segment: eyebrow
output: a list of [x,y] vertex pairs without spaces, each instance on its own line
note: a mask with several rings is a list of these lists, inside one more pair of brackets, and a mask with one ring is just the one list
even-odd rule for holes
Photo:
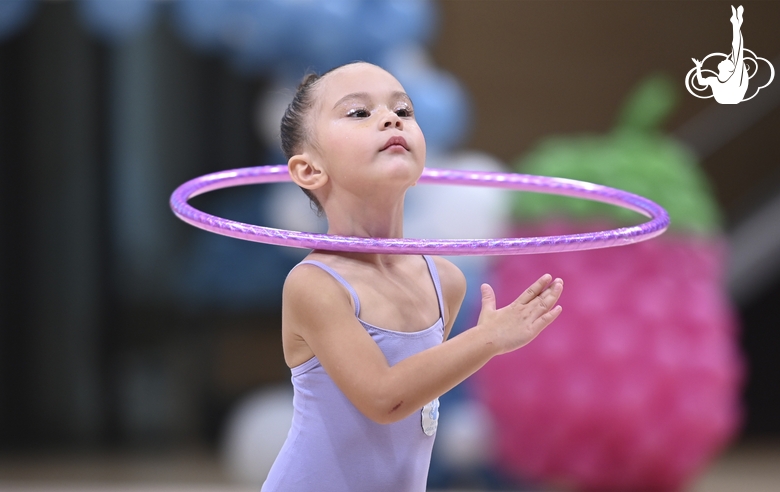
[[[361,99],[363,100],[370,99],[370,95],[366,92],[357,92],[355,93],[351,93],[345,96],[338,100],[334,106],[334,109],[344,102],[351,99]],[[405,92],[401,91],[394,91],[391,95],[391,99],[395,99],[400,98],[407,100],[411,103],[411,99]]]

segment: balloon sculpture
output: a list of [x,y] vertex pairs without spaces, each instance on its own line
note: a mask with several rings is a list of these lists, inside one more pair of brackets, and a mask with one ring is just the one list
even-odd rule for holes
[[[647,80],[629,100],[618,127],[609,135],[572,138],[551,138],[515,165],[518,172],[585,180],[616,187],[649,197],[668,210],[673,224],[665,236],[643,243],[614,249],[498,259],[491,274],[499,305],[509,304],[534,277],[547,271],[566,280],[563,316],[529,346],[493,360],[474,376],[473,391],[493,417],[496,440],[496,466],[518,480],[550,483],[578,490],[678,490],[690,482],[737,431],[741,412],[739,398],[743,367],[736,341],[738,328],[723,286],[725,252],[716,207],[692,155],[683,146],[656,130],[673,105],[674,90],[666,79],[657,77]],[[514,208],[518,234],[556,234],[640,220],[638,215],[604,205],[539,195],[518,194]]]

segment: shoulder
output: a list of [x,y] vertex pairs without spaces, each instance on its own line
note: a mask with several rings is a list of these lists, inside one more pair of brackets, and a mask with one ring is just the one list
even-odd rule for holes
[[354,303],[348,290],[336,280],[333,276],[323,269],[315,265],[309,264],[297,265],[288,275],[283,285],[283,309],[297,318],[306,318],[308,314],[338,311],[344,311],[354,315]]
[[466,287],[466,280],[464,275],[460,269],[452,262],[442,257],[432,257],[443,289],[446,289],[455,293],[460,292],[461,294],[465,293]]

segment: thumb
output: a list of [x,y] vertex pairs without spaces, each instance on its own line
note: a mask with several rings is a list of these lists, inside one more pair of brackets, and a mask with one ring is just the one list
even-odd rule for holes
[[496,309],[496,304],[495,295],[492,287],[486,283],[481,285],[482,301],[482,311],[488,310],[493,311]]

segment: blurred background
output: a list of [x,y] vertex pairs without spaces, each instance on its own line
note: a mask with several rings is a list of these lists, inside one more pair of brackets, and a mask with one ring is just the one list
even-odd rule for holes
[[[668,208],[674,225],[665,236],[645,244],[596,252],[489,259],[457,259],[471,285],[455,332],[471,327],[480,307],[475,287],[489,279],[508,302],[541,268],[567,279],[566,320],[527,348],[492,364],[442,399],[441,424],[429,482],[432,489],[539,490],[778,490],[780,453],[780,363],[776,355],[780,340],[780,83],[769,78],[780,66],[780,2],[746,1],[742,35],[755,60],[747,102],[730,106],[695,97],[684,89],[692,59],[731,51],[730,2],[314,0],[80,0],[66,1],[0,0],[0,488],[153,484],[257,488],[287,432],[291,410],[290,375],[281,350],[280,306],[283,278],[306,252],[244,242],[199,231],[174,218],[166,201],[176,186],[193,177],[218,170],[283,162],[278,145],[278,120],[302,74],[362,58],[386,67],[405,84],[430,147],[428,166],[524,172],[582,179],[634,191]],[[408,197],[407,230],[411,237],[492,237],[590,230],[640,223],[643,217],[578,202],[489,191],[419,187]],[[284,184],[218,191],[191,201],[208,212],[246,222],[313,231],[324,230],[301,192]]]

